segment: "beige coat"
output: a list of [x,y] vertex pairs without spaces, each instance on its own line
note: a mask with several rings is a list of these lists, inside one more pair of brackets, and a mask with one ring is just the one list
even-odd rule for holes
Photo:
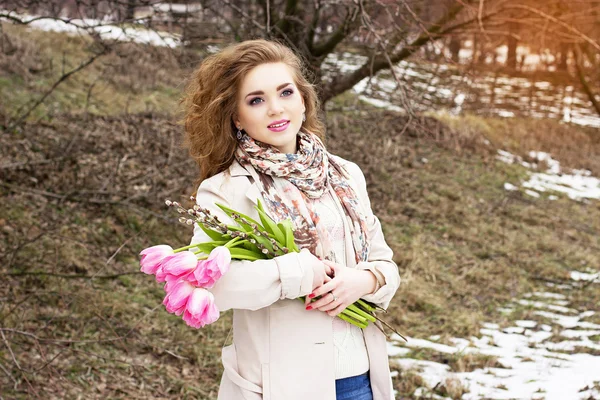
[[[336,400],[332,317],[321,311],[306,311],[303,303],[296,298],[311,293],[313,280],[312,263],[319,262],[307,249],[298,253],[291,253],[269,260],[231,262],[230,269],[211,290],[220,312],[233,308],[233,344],[222,348],[222,359],[224,370],[217,400]],[[369,261],[356,264],[349,229],[345,222],[346,267],[375,270],[379,276],[385,277],[385,283],[378,291],[363,298],[386,308],[398,288],[400,281],[397,265],[392,261],[392,251],[385,242],[378,218],[372,212],[363,173],[355,163],[341,159],[350,175],[367,217],[371,242]],[[260,195],[259,189],[249,178],[250,174],[235,160],[230,168],[202,182],[197,193],[197,203],[211,210],[224,222],[230,223],[228,217],[213,204],[220,203],[258,220],[258,215],[254,208]],[[370,362],[370,377],[375,400],[393,400],[393,393],[387,353],[385,336],[372,324],[363,331]],[[196,226],[192,243],[208,241],[208,237]]]

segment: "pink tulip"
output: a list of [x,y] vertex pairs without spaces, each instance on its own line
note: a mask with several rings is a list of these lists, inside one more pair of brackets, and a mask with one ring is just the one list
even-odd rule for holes
[[174,283],[169,282],[164,286],[167,293],[166,297],[164,298],[163,305],[165,305],[168,312],[178,315],[182,314],[195,287],[188,282],[182,280]]
[[216,321],[219,317],[219,312],[214,302],[214,297],[212,293],[202,288],[197,288],[193,290],[186,307],[183,316],[183,320],[190,326],[196,328],[201,328]]
[[164,278],[164,281],[174,281],[184,277],[196,269],[198,262],[196,255],[189,251],[183,251],[164,258],[161,264],[160,273],[157,273],[157,277]]
[[228,249],[222,245],[213,249],[206,260],[200,260],[197,265],[197,267],[191,274],[186,277],[186,280],[199,287],[212,288],[218,279],[228,271],[231,260],[231,255]]
[[165,282],[166,280],[166,274],[163,269],[162,261],[164,261],[164,258],[161,262],[156,270],[155,274],[156,282]]
[[173,254],[173,250],[170,246],[166,245],[157,245],[145,249],[140,253],[141,257],[140,263],[141,267],[141,271],[147,274],[155,274],[160,265],[160,262],[165,258]]
[[165,293],[167,293],[167,294],[171,292],[174,285],[179,282],[171,281],[166,281],[165,285],[164,286]]

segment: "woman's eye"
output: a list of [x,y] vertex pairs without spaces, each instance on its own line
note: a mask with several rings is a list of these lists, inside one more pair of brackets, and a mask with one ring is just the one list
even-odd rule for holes
[[[292,95],[294,93],[293,90],[289,89],[285,89],[281,94],[285,96],[283,97],[288,97]],[[258,97],[256,97],[249,102],[250,105],[254,105],[259,103],[259,100],[262,101],[262,98]],[[289,93],[285,95],[284,94],[287,92]]]

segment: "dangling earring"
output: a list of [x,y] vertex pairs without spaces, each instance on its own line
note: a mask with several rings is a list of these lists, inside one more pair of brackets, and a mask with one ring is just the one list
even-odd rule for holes
[[306,116],[304,112],[302,116],[302,121],[305,122],[306,120]]
[[238,127],[238,132],[237,130],[236,136],[238,140],[241,140],[243,135],[241,129],[241,127]]

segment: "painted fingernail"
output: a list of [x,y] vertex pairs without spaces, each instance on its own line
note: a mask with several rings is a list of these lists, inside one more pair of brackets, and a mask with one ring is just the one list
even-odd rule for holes
[[312,306],[308,306],[307,305],[306,310],[312,310]]
[[313,297],[314,299],[315,295],[311,293],[308,297],[312,299]]

